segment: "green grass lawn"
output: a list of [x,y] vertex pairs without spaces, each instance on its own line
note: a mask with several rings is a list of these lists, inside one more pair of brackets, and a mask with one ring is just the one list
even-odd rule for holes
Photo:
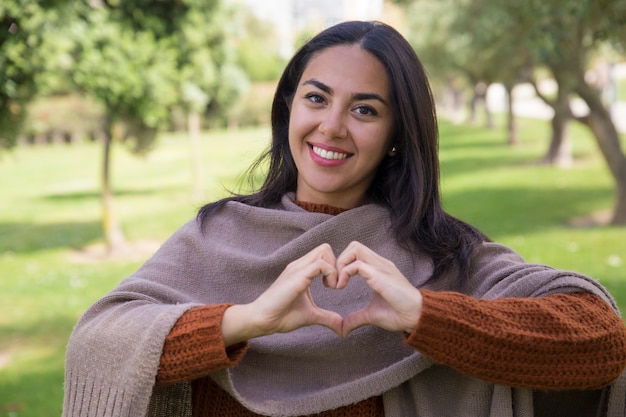
[[[145,158],[132,157],[122,146],[116,146],[114,154],[113,182],[116,190],[116,206],[127,238],[132,244],[129,256],[106,260],[99,259],[102,241],[100,225],[99,178],[101,147],[95,144],[22,148],[0,156],[0,417],[55,416],[61,412],[64,350],[73,325],[86,308],[139,266],[155,247],[184,222],[194,216],[199,204],[191,199],[191,173],[189,151],[184,136],[163,135],[157,148]],[[586,273],[599,279],[615,296],[622,309],[626,309],[626,228],[605,227],[569,227],[570,219],[610,209],[613,203],[612,182],[591,138],[582,130],[574,129],[577,164],[572,169],[561,170],[537,164],[546,146],[547,122],[522,120],[522,145],[512,148],[505,146],[504,131],[441,123],[442,186],[445,206],[451,213],[478,226],[493,239],[512,246],[528,260]],[[206,201],[226,195],[226,189],[236,188],[241,173],[267,144],[269,133],[267,129],[207,133],[202,141]]]

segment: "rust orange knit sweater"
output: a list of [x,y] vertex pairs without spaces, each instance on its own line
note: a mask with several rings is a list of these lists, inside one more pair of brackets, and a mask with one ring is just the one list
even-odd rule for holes
[[[623,322],[603,300],[592,294],[559,294],[536,299],[516,299],[478,300],[460,293],[423,290],[423,311],[415,331],[405,337],[405,343],[440,363],[444,363],[457,370],[496,384],[528,387],[542,389],[594,389],[608,384],[622,373],[626,358],[626,336]],[[245,354],[247,343],[225,347],[221,335],[221,319],[229,304],[194,307],[181,316],[166,338],[156,381],[158,385],[192,380],[193,417],[250,417],[258,415],[245,409],[206,376],[210,373],[236,365]],[[381,397],[374,397],[358,403],[316,415],[323,417],[384,417]],[[304,205],[308,210],[329,212],[328,208]],[[602,352],[597,351],[598,340],[602,341]],[[615,377],[607,380],[607,374]]]

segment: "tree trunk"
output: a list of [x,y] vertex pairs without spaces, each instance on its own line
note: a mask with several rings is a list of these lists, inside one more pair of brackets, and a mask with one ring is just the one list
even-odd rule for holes
[[486,124],[486,128],[489,130],[493,130],[495,127],[494,119],[493,118],[493,114],[487,103],[486,96],[485,98],[485,105],[484,109],[485,109]]
[[505,84],[506,95],[507,103],[507,144],[511,146],[519,145],[519,139],[517,125],[517,120],[514,113],[514,107],[513,86],[511,85]]
[[590,110],[589,115],[579,120],[586,124],[593,134],[605,159],[616,184],[616,195],[617,199],[614,208],[611,224],[616,225],[626,225],[626,157],[623,152],[621,147],[619,135],[609,112],[602,102],[598,93],[591,87],[582,80],[576,90],[579,95],[586,103]]
[[469,118],[469,122],[472,124],[476,123],[477,119],[478,106],[482,104],[485,114],[485,122],[486,128],[490,129],[494,128],[493,116],[487,104],[487,96],[488,86],[484,81],[480,81],[475,83],[471,101],[470,100]]
[[104,142],[101,184],[102,220],[103,230],[107,252],[110,254],[120,250],[125,246],[125,239],[114,210],[114,199],[112,189],[110,176],[111,156],[111,151],[113,139],[113,129],[112,122],[108,116],[104,130]]
[[479,99],[478,95],[475,90],[472,94],[472,97],[469,104],[469,109],[468,122],[472,125],[476,123],[477,115],[477,108]]
[[569,90],[559,85],[557,96],[556,100],[553,105],[554,115],[551,121],[552,133],[549,147],[547,153],[543,159],[544,163],[560,167],[570,167],[573,161],[571,140],[568,134],[568,125],[572,116],[570,108],[569,97],[570,97]]
[[456,80],[449,77],[446,81],[446,86],[444,91],[443,104],[443,109],[448,118],[454,123],[461,123],[463,118],[463,106],[462,89],[457,84]]
[[200,148],[201,117],[199,113],[191,110],[188,115],[188,133],[192,167],[192,181],[193,185],[192,196],[193,201],[198,202],[204,199],[203,190],[203,177],[202,162]]

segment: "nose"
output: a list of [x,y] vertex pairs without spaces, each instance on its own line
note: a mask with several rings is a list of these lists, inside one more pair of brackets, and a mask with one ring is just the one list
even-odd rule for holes
[[348,130],[344,119],[344,115],[340,111],[330,108],[325,112],[324,117],[319,125],[318,129],[322,134],[331,139],[337,138],[338,139],[344,138],[348,135]]

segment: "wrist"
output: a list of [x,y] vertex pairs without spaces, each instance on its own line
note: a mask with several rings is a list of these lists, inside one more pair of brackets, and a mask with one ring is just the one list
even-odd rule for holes
[[225,310],[222,320],[221,327],[222,336],[225,346],[228,347],[248,340],[257,336],[254,331],[249,318],[248,309],[248,305],[233,305]]
[[413,314],[412,318],[409,320],[409,324],[404,330],[405,333],[410,334],[414,332],[418,325],[422,314],[423,302],[423,298],[422,294],[420,290],[416,290],[415,296],[415,300]]

